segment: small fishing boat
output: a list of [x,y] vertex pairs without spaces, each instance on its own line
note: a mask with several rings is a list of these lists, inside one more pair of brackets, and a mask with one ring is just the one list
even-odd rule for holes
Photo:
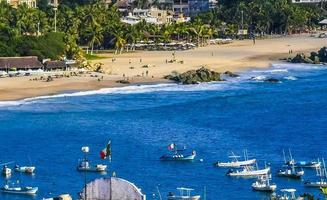
[[252,185],[253,190],[267,192],[272,192],[276,190],[277,186],[276,184],[272,183],[270,183],[271,177],[270,173],[265,175],[259,176],[257,180]]
[[50,198],[44,198],[41,200],[72,200],[72,197],[68,194],[62,194],[64,195],[60,195],[56,197]]
[[327,195],[327,187],[321,187],[320,189],[324,195]]
[[304,198],[299,196],[296,196],[296,189],[282,189],[281,192],[283,194],[279,194],[273,193],[270,198],[272,200],[304,200]]
[[29,195],[35,195],[37,193],[38,189],[38,187],[11,187],[7,184],[5,184],[1,189],[0,187],[1,192],[6,193],[16,194]]
[[89,153],[89,147],[85,146],[86,147],[82,147],[82,152],[84,152],[84,158],[79,160],[78,161],[77,169],[78,171],[91,172],[105,172],[107,168],[107,165],[99,164],[95,164],[97,165],[92,166],[87,158],[87,153]]
[[32,174],[36,168],[33,166],[22,166],[16,165],[14,169],[16,172],[20,172],[25,173]]
[[256,159],[248,159],[247,152],[245,149],[244,154],[244,160],[240,161],[237,159],[241,157],[239,156],[237,156],[232,152],[231,151],[232,155],[228,157],[233,160],[230,162],[219,162],[219,161],[214,164],[215,166],[220,167],[230,167],[237,168],[248,165],[252,165],[256,163]]
[[292,166],[292,165],[296,168],[316,168],[320,167],[321,163],[322,162],[316,161],[295,161],[295,160],[292,156],[292,154],[289,148],[289,158],[291,158],[287,161],[286,159],[284,149],[283,151],[284,157],[284,161],[286,166]]
[[[327,187],[327,172],[324,159],[322,159],[323,167],[320,166],[316,168],[316,174],[319,178],[319,180],[313,181],[305,181],[304,184],[305,186],[310,187]],[[318,161],[319,163],[319,160]]]
[[281,177],[285,177],[297,179],[301,178],[304,174],[304,171],[302,169],[298,170],[295,169],[294,166],[292,167],[285,167],[281,169],[277,172],[277,175]]
[[86,159],[82,159],[80,160],[79,161],[79,165],[78,163],[77,169],[78,171],[95,172],[105,172],[107,168],[107,165],[99,164],[92,166],[91,166],[89,161]]
[[173,143],[168,146],[168,150],[170,151],[170,154],[164,155],[160,157],[160,160],[165,161],[191,161],[195,159],[196,155],[196,150],[195,152],[194,150],[190,153],[185,152],[187,151],[186,147],[182,148],[184,149],[178,149],[176,145]]
[[170,192],[167,197],[167,200],[198,200],[202,197],[199,195],[194,195],[196,196],[191,195],[191,191],[195,190],[191,188],[186,188],[180,187],[182,188],[177,188],[177,190],[179,190],[180,195],[174,195],[174,194]]
[[2,171],[2,175],[5,176],[10,176],[12,171],[7,165],[4,165]]
[[242,171],[230,169],[227,173],[228,176],[237,177],[255,177],[268,174],[270,171],[270,167],[267,167],[263,169],[254,168],[253,166],[244,166]]

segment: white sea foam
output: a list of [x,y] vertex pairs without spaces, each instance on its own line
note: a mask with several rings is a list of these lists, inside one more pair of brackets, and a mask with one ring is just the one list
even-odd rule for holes
[[141,93],[164,92],[181,92],[204,91],[223,90],[235,87],[226,82],[224,83],[210,82],[212,83],[205,83],[194,85],[188,85],[172,84],[174,83],[168,84],[164,84],[142,85],[137,85],[121,87],[109,88],[105,88],[97,90],[87,91],[83,91],[71,93],[66,93],[54,95],[41,96],[23,99],[24,100],[10,101],[0,101],[0,107],[9,106],[19,106],[25,104],[29,104],[42,101],[42,100],[58,98],[72,97],[83,96],[100,95],[111,94],[134,94]]
[[289,80],[297,80],[298,78],[294,76],[287,76],[285,77],[284,78],[284,79]]

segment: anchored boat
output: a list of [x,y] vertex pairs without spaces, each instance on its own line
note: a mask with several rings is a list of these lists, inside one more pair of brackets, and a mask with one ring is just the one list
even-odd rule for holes
[[[316,171],[317,175],[320,179],[321,180],[313,181],[305,181],[304,184],[305,186],[310,187],[327,187],[327,173],[324,159],[322,159],[323,167],[322,169],[320,165],[317,169],[316,167]],[[319,163],[319,160],[318,161]]]
[[84,157],[83,159],[79,159],[78,162],[77,170],[79,171],[90,172],[105,172],[107,168],[107,165],[99,164],[95,164],[97,165],[92,166],[87,158],[87,154],[89,151],[89,147],[85,146],[86,147],[82,147],[82,151],[84,152]]
[[219,161],[214,164],[215,166],[220,167],[230,167],[237,168],[248,165],[252,165],[256,163],[256,159],[248,159],[247,151],[245,149],[244,154],[244,159],[243,161],[239,161],[238,158],[240,158],[240,156],[237,156],[232,152],[231,151],[232,155],[228,157],[233,160],[230,162],[219,162]]
[[24,187],[16,186],[18,187],[11,186],[10,187],[8,183],[7,183],[2,187],[0,188],[1,192],[6,193],[14,194],[31,195],[35,195],[37,193],[38,189],[38,187]]
[[291,151],[289,149],[289,156],[290,160],[287,161],[286,159],[284,150],[283,150],[285,165],[289,166],[293,166],[292,165],[297,168],[316,168],[320,167],[321,163],[322,162],[316,161],[295,161],[295,159],[293,159]]
[[266,167],[265,169],[261,169],[255,168],[252,166],[244,166],[242,171],[230,169],[227,173],[228,176],[239,177],[255,177],[268,174],[270,171],[270,167]]
[[62,194],[64,195],[60,195],[56,197],[50,198],[43,198],[43,200],[72,200],[72,197],[68,194]]
[[191,188],[186,188],[180,187],[182,188],[177,188],[178,191],[179,189],[180,194],[178,195],[174,195],[173,193],[169,193],[167,197],[167,200],[198,200],[202,197],[199,195],[192,196],[191,193],[191,191],[195,190]]
[[326,195],[327,195],[327,187],[322,187],[320,188],[323,194]]
[[291,167],[285,167],[281,169],[277,172],[277,175],[281,177],[286,177],[290,178],[299,179],[304,175],[304,171],[301,169],[299,170],[295,169],[294,165]]
[[92,166],[91,166],[89,161],[86,159],[82,159],[80,160],[79,161],[79,165],[78,163],[77,170],[79,171],[96,172],[105,172],[107,168],[107,165],[99,164]]
[[276,190],[277,186],[276,184],[272,183],[270,183],[271,177],[270,173],[265,175],[259,176],[257,180],[252,185],[253,190],[267,192],[272,192]]
[[296,193],[296,189],[282,189],[281,192],[283,194],[279,194],[273,193],[270,198],[272,200],[304,200],[304,198],[299,196],[296,196],[295,191]]
[[22,166],[16,165],[14,169],[16,172],[20,172],[25,173],[32,174],[36,168],[33,166]]
[[160,157],[160,160],[165,161],[193,161],[196,156],[196,151],[193,150],[191,153],[188,153],[186,147],[185,147],[182,149],[178,149],[176,145],[176,144],[173,143],[168,146],[168,150],[170,151],[170,154],[164,155]]

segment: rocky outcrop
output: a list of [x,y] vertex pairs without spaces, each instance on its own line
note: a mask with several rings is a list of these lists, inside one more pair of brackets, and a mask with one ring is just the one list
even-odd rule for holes
[[213,71],[210,70],[204,67],[199,68],[201,69],[195,70],[191,70],[181,74],[175,75],[169,75],[164,78],[175,81],[179,83],[186,84],[197,84],[203,82],[219,81],[223,81],[223,80],[220,73]]
[[304,53],[298,54],[293,58],[288,59],[289,62],[294,63],[302,63],[313,64],[317,64],[326,63],[327,61],[327,47],[323,47],[317,52],[311,52],[310,56],[308,58]]
[[233,78],[238,77],[239,77],[239,75],[234,73],[230,71],[226,71],[225,73],[224,71],[224,75],[226,75]]
[[302,63],[313,64],[314,62],[309,58],[304,55],[306,54],[300,53],[302,54],[298,54],[292,59],[291,60],[292,63]]
[[127,80],[117,80],[116,83],[126,84],[130,84],[131,83]]
[[271,83],[278,83],[282,82],[278,79],[274,78],[270,77],[272,78],[268,78],[264,79],[264,82]]

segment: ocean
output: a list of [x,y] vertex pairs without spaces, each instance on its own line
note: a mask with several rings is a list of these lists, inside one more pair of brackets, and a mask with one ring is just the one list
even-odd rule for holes
[[[213,163],[220,161],[228,161],[228,156],[232,150],[235,154],[242,155],[242,150],[247,149],[249,156],[257,159],[260,168],[270,164],[272,173],[272,182],[276,183],[279,190],[283,188],[296,188],[299,195],[308,192],[322,198],[318,189],[304,187],[303,181],[316,179],[315,170],[305,169],[305,174],[302,180],[294,180],[276,177],[276,172],[283,163],[283,151],[292,150],[292,156],[297,160],[315,160],[327,157],[326,147],[327,143],[327,67],[318,65],[306,65],[276,64],[267,69],[251,69],[241,73],[239,78],[229,78],[224,82],[189,85],[166,84],[131,86],[84,92],[69,91],[64,94],[32,98],[16,101],[0,102],[0,163],[15,161],[9,165],[12,169],[15,164],[36,166],[36,172],[34,176],[15,173],[10,178],[11,182],[19,181],[22,185],[37,186],[40,192],[34,197],[0,194],[0,200],[39,199],[69,192],[74,198],[82,190],[84,182],[84,174],[77,172],[76,168],[78,159],[83,157],[81,146],[90,146],[90,152],[88,157],[94,164],[101,163],[109,165],[107,175],[90,173],[86,176],[88,181],[101,177],[110,176],[114,171],[118,177],[132,181],[147,195],[147,199],[158,199],[157,187],[165,200],[169,191],[176,192],[177,187],[190,187],[196,190],[192,193],[203,195],[206,187],[206,200],[232,199],[267,199],[269,195],[251,190],[251,185],[254,179],[232,178],[226,176],[227,169],[214,167]],[[159,160],[160,156],[168,152],[167,147],[172,142],[196,150],[197,156],[194,162],[163,162]],[[112,141],[112,163],[100,159],[99,153],[106,145],[109,139]],[[270,77],[281,79],[281,83],[268,83],[261,80]],[[5,183],[5,178],[1,177],[0,184]]]

